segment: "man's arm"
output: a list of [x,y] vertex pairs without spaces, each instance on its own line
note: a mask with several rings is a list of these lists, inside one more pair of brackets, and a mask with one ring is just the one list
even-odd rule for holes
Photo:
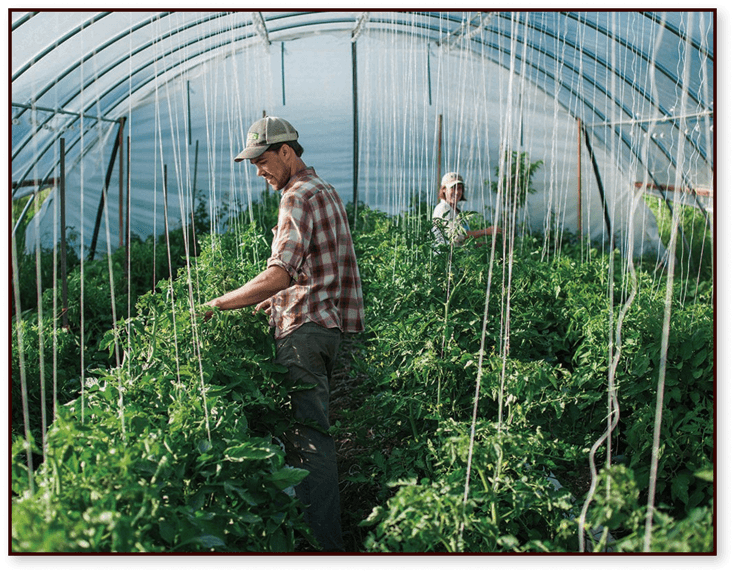
[[467,231],[467,235],[477,238],[484,236],[500,233],[502,232],[502,227],[497,227],[491,226],[493,227],[488,227],[484,229],[478,230],[473,230]]
[[290,275],[282,268],[278,266],[271,266],[241,287],[209,301],[204,304],[224,310],[238,309],[259,304],[289,286],[291,281]]

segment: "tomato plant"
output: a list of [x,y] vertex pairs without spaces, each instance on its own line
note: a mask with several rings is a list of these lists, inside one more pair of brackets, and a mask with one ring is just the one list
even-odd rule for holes
[[[333,412],[335,440],[341,445],[343,512],[355,552],[578,552],[577,532],[586,495],[593,496],[585,518],[584,551],[641,551],[645,537],[645,519],[658,379],[664,370],[665,390],[651,547],[660,552],[710,552],[713,544],[714,432],[713,296],[708,284],[675,283],[667,348],[662,349],[666,297],[654,268],[641,263],[633,278],[619,256],[570,244],[549,256],[542,237],[525,236],[509,254],[506,244],[468,241],[461,249],[431,245],[428,210],[419,205],[396,218],[361,207],[353,237],[362,275],[367,332],[349,341],[351,356],[346,368],[348,401]],[[289,389],[281,369],[273,364],[273,347],[265,317],[247,310],[216,313],[205,322],[200,302],[244,283],[262,269],[270,251],[266,237],[276,208],[272,196],[249,224],[245,216],[230,219],[231,230],[218,236],[199,235],[195,255],[172,276],[160,275],[150,289],[147,274],[127,311],[111,321],[109,285],[102,298],[85,302],[86,336],[76,328],[57,333],[47,312],[41,322],[31,309],[19,322],[23,346],[14,338],[12,547],[14,552],[289,552],[313,540],[289,489],[303,478],[302,472],[286,465],[279,439],[290,426]],[[46,385],[59,381],[59,411],[42,445],[39,437],[41,354],[54,357],[55,369],[45,369]],[[590,492],[590,450],[607,428],[611,371],[620,422],[593,458],[599,486]],[[15,374],[22,355],[25,360],[33,444],[26,444]],[[87,284],[110,285],[109,277],[88,267]],[[27,467],[27,448],[34,449],[34,472]],[[88,359],[83,373],[78,364],[82,348]],[[70,314],[82,320],[78,305]],[[620,361],[610,370],[614,352]]]

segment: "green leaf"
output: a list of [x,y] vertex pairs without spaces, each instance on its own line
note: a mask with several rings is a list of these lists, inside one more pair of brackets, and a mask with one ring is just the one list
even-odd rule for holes
[[228,481],[225,481],[224,486],[224,490],[227,495],[231,497],[235,495],[239,496],[245,502],[252,506],[257,505],[257,502],[250,492],[246,489],[237,486]]
[[672,480],[672,495],[676,498],[686,503],[688,502],[689,494],[689,488],[691,480],[691,475],[687,473],[679,473]]
[[668,401],[673,401],[677,403],[681,402],[681,393],[680,388],[674,387],[669,389],[666,393],[666,397],[668,398]]
[[694,473],[694,476],[699,479],[712,483],[714,482],[714,475],[713,468],[704,468]]
[[226,449],[223,456],[229,461],[236,462],[242,462],[250,460],[264,460],[272,457],[278,455],[279,451],[273,445],[258,445],[251,443],[243,443]]
[[712,361],[712,351],[707,348],[704,348],[697,353],[692,362],[693,367],[696,368],[701,365],[705,361],[707,360]]
[[282,490],[288,487],[297,485],[299,483],[309,474],[309,470],[291,467],[284,467],[266,477],[275,487]]
[[259,364],[259,366],[263,372],[274,373],[272,372],[284,373],[288,372],[287,367],[271,362],[266,361]]
[[165,542],[169,544],[173,544],[176,534],[176,529],[173,524],[170,520],[166,519],[159,522],[159,532],[161,537]]
[[681,345],[681,352],[683,360],[689,360],[693,353],[693,347],[689,339]]
[[270,550],[276,553],[281,553],[291,551],[292,547],[287,538],[282,528],[278,528],[270,534],[268,541]]

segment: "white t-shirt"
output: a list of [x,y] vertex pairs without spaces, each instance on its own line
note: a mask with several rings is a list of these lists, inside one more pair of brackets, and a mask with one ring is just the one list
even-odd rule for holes
[[463,241],[468,230],[468,225],[459,219],[459,210],[453,208],[445,199],[441,199],[439,203],[435,208],[433,212],[433,216],[434,226],[432,230],[437,243],[446,245],[449,240],[453,243],[457,244]]

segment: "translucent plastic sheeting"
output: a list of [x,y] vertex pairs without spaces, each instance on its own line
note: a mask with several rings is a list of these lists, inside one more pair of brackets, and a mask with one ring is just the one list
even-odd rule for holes
[[[12,112],[12,170],[14,198],[37,192],[43,182],[58,177],[60,137],[66,141],[68,225],[90,241],[118,119],[126,117],[125,136],[131,143],[132,232],[143,236],[161,230],[162,173],[167,166],[170,209],[189,208],[200,189],[211,206],[251,201],[262,189],[246,166],[234,166],[230,160],[242,146],[247,126],[264,112],[289,117],[305,139],[308,161],[350,201],[352,194],[352,40],[356,40],[360,156],[358,190],[360,200],[376,208],[399,211],[416,191],[433,201],[437,173],[438,117],[443,121],[443,167],[463,171],[474,186],[469,208],[483,212],[492,202],[484,183],[493,179],[501,148],[522,149],[544,163],[524,217],[532,227],[554,224],[572,231],[578,224],[578,164],[581,157],[581,194],[583,226],[590,237],[603,237],[605,223],[599,191],[588,150],[579,143],[578,121],[587,127],[616,234],[627,235],[627,217],[635,219],[634,250],[658,249],[653,218],[643,209],[629,213],[630,198],[643,191],[672,193],[711,210],[713,181],[713,12],[371,12],[46,12],[11,12]],[[110,182],[107,218],[117,220],[117,167]],[[28,229],[48,230],[55,210],[47,206],[43,222]],[[112,242],[117,245],[116,224],[111,225]]]

